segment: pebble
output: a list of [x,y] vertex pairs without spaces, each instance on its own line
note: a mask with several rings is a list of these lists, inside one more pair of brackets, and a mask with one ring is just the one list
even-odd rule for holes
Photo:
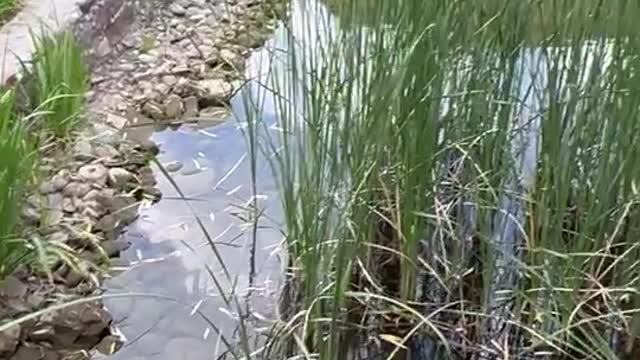
[[174,15],[179,16],[185,16],[185,15],[187,12],[185,8],[183,6],[176,2],[173,2],[169,7],[169,11],[171,11]]
[[94,164],[90,165],[86,165],[80,168],[78,172],[79,176],[86,181],[97,184],[101,185],[105,185],[107,180],[108,174],[107,169],[103,165],[99,164]]
[[195,96],[189,96],[183,99],[184,105],[184,117],[187,118],[197,117],[199,113],[198,98]]
[[232,95],[233,91],[233,86],[228,82],[224,80],[220,79],[205,79],[199,81],[197,86],[199,93],[200,97],[208,101],[212,101],[218,103],[226,103]]
[[183,112],[183,104],[182,99],[179,95],[171,94],[166,98],[164,105],[165,111],[165,115],[170,119],[175,119],[180,118]]
[[162,105],[160,105],[152,101],[148,101],[142,106],[142,111],[153,119],[157,121],[166,119],[165,118],[164,112],[161,106]]
[[155,57],[153,55],[147,54],[142,54],[138,56],[139,60],[145,63],[152,63],[155,61]]
[[109,171],[109,184],[115,188],[124,189],[128,183],[134,179],[134,175],[130,172],[122,168],[110,168]]

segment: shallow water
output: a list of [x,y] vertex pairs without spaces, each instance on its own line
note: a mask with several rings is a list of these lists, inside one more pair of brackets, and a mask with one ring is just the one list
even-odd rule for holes
[[[182,200],[170,181],[157,170],[158,187],[163,191],[163,199],[157,204],[143,210],[138,221],[131,225],[126,235],[132,245],[122,256],[132,263],[132,268],[105,283],[107,295],[125,292],[155,294],[175,299],[178,303],[167,300],[144,297],[134,297],[123,299],[105,299],[105,305],[113,315],[117,326],[127,340],[123,348],[108,358],[119,359],[187,359],[194,360],[214,358],[227,348],[219,343],[218,334],[200,315],[191,313],[194,305],[232,341],[237,322],[235,316],[236,306],[226,306],[204,265],[209,265],[228,294],[234,289],[242,303],[249,284],[252,246],[251,225],[237,217],[247,214],[242,211],[252,197],[250,164],[242,128],[245,114],[243,94],[238,94],[232,101],[233,115],[222,125],[206,129],[184,126],[179,129],[155,133],[152,137],[161,147],[159,159],[162,163],[180,161],[185,166],[171,176],[189,201]],[[274,311],[275,294],[282,270],[278,255],[281,236],[277,222],[279,205],[268,162],[259,160],[257,170],[259,207],[271,218],[261,220],[255,248],[256,289],[252,292],[251,301],[252,309],[267,317]],[[224,273],[195,218],[194,213],[199,217],[213,239],[231,277],[231,283],[225,280]],[[264,95],[266,91],[255,84],[245,90],[264,98],[261,117],[268,121],[275,116],[272,98]],[[266,54],[259,52],[250,59],[249,74],[256,75],[265,68]]]

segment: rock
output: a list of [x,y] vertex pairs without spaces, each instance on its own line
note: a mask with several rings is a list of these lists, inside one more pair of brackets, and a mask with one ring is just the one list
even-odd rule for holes
[[203,170],[196,167],[191,167],[193,168],[183,168],[180,174],[184,176],[189,176],[197,174],[203,172]]
[[39,192],[44,195],[49,194],[55,192],[54,187],[51,181],[46,181],[39,185]]
[[255,30],[246,32],[239,34],[236,40],[238,44],[244,47],[249,48],[257,48],[263,45],[265,41],[265,37],[261,36],[259,30],[255,29]]
[[63,206],[63,198],[64,198],[63,194],[59,193],[53,193],[48,195],[47,200],[48,210],[62,210]]
[[7,297],[20,298],[24,297],[27,293],[29,287],[23,282],[17,278],[13,276],[7,276],[0,284],[0,295]]
[[111,47],[109,43],[109,41],[107,37],[103,37],[101,41],[100,41],[95,49],[95,54],[99,57],[103,57],[111,53]]
[[120,338],[114,335],[108,335],[101,340],[99,344],[95,347],[97,351],[104,355],[111,355],[118,351],[122,347],[123,343]]
[[[171,73],[175,75],[183,75],[191,73],[192,71],[190,67],[186,65],[177,65],[171,69]],[[180,82],[181,78],[177,81]],[[186,80],[188,79],[183,79]]]
[[115,257],[121,252],[127,249],[130,245],[129,241],[123,240],[108,240],[101,243],[100,246],[105,255],[110,258]]
[[167,172],[176,172],[180,170],[183,166],[183,163],[182,163],[178,161],[173,161],[163,165],[163,166]]
[[186,11],[185,16],[189,18],[191,20],[198,20],[193,18],[199,16],[203,19],[206,15],[201,8],[193,6],[186,9]]
[[86,165],[80,168],[78,172],[79,176],[86,181],[90,183],[93,183],[101,185],[105,185],[107,180],[108,174],[107,168],[100,164],[94,164],[90,165]]
[[172,75],[163,75],[161,81],[166,85],[170,87],[176,84],[177,82],[178,81],[176,76]]
[[63,211],[69,213],[73,213],[75,212],[77,208],[75,203],[72,198],[66,197],[63,200]]
[[88,161],[93,159],[92,150],[93,150],[90,142],[85,139],[81,139],[74,144],[73,152],[73,156],[75,160],[82,161]]
[[50,242],[59,243],[67,243],[69,240],[70,236],[68,232],[64,231],[57,231],[50,235],[49,235],[47,240]]
[[230,114],[230,112],[227,108],[223,107],[208,107],[200,111],[200,116],[203,120],[207,122],[220,123],[226,121]]
[[109,144],[103,144],[96,146],[94,149],[94,154],[99,158],[113,159],[117,157],[118,157],[119,153],[117,149],[113,146]]
[[138,59],[143,62],[149,64],[155,62],[156,58],[152,55],[148,54],[142,54],[138,56]]
[[146,153],[149,153],[153,155],[157,155],[159,152],[159,148],[157,144],[153,141],[149,139],[142,139],[144,140],[139,140],[137,144],[140,149]]
[[111,203],[111,212],[117,223],[124,225],[127,225],[133,222],[138,216],[138,207],[139,205],[136,200],[132,196],[124,195],[119,195],[112,198]]
[[67,197],[74,197],[81,198],[85,196],[91,189],[90,185],[84,183],[72,181],[65,186],[62,192],[63,195]]
[[184,117],[187,118],[197,117],[199,113],[198,100],[196,96],[190,96],[183,99],[184,105]]
[[51,182],[53,189],[54,193],[56,191],[60,191],[68,184],[70,180],[69,178],[69,174],[68,170],[61,170],[52,178]]
[[164,104],[165,110],[165,115],[170,119],[175,119],[179,118],[182,114],[183,110],[183,106],[182,99],[179,95],[172,94],[167,97]]
[[128,183],[134,179],[134,175],[130,172],[122,168],[110,168],[109,171],[109,184],[115,188],[124,189]]
[[153,200],[154,201],[159,201],[162,197],[162,191],[157,188],[150,186],[148,186],[143,188],[143,193]]
[[16,325],[0,333],[0,358],[9,358],[15,351],[19,341],[21,332],[21,329],[20,325]]
[[169,7],[169,11],[171,11],[171,13],[177,16],[185,16],[187,12],[187,10],[181,5],[176,2],[173,2]]
[[161,106],[153,101],[148,101],[143,105],[142,109],[143,113],[144,113],[149,116],[153,119],[157,121],[162,120],[166,119],[165,118],[164,112]]
[[121,130],[127,125],[128,121],[125,117],[120,116],[110,113],[109,113],[105,121],[107,124],[118,130]]
[[41,360],[44,355],[43,351],[40,347],[33,345],[23,345],[18,348],[15,354],[11,358],[11,360]]
[[80,10],[83,14],[88,14],[94,4],[97,0],[83,0],[78,3],[78,6]]
[[220,50],[220,59],[234,69],[234,70],[239,71],[244,69],[245,61],[243,57],[232,51],[227,49]]
[[199,81],[197,85],[198,92],[199,97],[205,100],[210,102],[214,102],[219,104],[223,104],[227,102],[233,93],[233,86],[228,82],[224,80],[220,79],[205,79]]
[[[157,183],[154,175],[150,168],[146,167],[139,170],[138,177],[138,179],[141,184],[146,187],[150,186],[154,186]],[[149,169],[148,173],[145,171],[141,171],[144,169]]]
[[26,204],[28,205],[23,206],[21,215],[27,224],[32,225],[36,225],[40,222],[41,218],[41,215],[39,211],[36,207]]

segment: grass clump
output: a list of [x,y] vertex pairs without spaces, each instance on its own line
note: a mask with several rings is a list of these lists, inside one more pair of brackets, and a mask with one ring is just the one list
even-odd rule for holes
[[80,120],[85,101],[84,96],[89,86],[89,75],[82,49],[71,32],[67,31],[58,34],[48,35],[43,30],[39,36],[32,34],[35,49],[30,67],[24,67],[25,86],[33,111],[41,112],[45,127],[58,137],[68,136]]
[[267,151],[281,194],[289,279],[284,291],[284,335],[270,347],[272,358],[358,359],[505,358],[603,359],[636,358],[639,316],[638,185],[640,178],[640,87],[640,38],[629,28],[640,11],[633,2],[563,1],[469,1],[331,2],[331,9],[340,13],[340,22],[331,20],[322,2],[299,1],[288,29],[288,54],[275,58],[269,85],[277,94],[277,132],[250,115],[251,143],[263,133],[261,146]]
[[32,183],[33,150],[29,144],[28,135],[23,123],[16,118],[14,112],[14,93],[10,90],[4,90],[0,96],[0,279],[12,271],[22,260],[27,251],[24,242],[17,240],[17,224],[22,209],[25,192]]

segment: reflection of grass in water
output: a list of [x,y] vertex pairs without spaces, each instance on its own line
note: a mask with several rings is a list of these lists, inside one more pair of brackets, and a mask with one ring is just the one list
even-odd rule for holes
[[[636,191],[640,173],[639,105],[640,41],[628,31],[640,12],[633,2],[514,1],[468,2],[407,0],[399,2],[378,2],[371,19],[387,24],[364,30],[355,26],[341,32],[332,27],[325,43],[309,47],[290,47],[291,72],[276,73],[281,131],[265,142],[280,189],[291,278],[284,296],[290,300],[284,338],[292,340],[279,349],[290,355],[318,354],[321,359],[348,359],[356,329],[367,329],[358,346],[373,350],[379,340],[391,345],[382,349],[407,354],[403,347],[436,352],[438,357],[464,358],[482,352],[522,359],[544,350],[553,358],[610,359],[633,355],[640,301],[635,290],[640,269],[636,239],[640,233]],[[542,114],[533,179],[518,181],[519,158],[511,149],[528,123],[536,124],[538,111]],[[352,2],[335,3],[343,20],[367,18],[361,7]],[[305,81],[301,96],[293,96],[291,85]],[[313,30],[298,35],[303,45],[316,36]],[[307,18],[322,30],[325,19]],[[525,93],[531,93],[528,104],[520,104]],[[538,75],[534,90],[527,82]],[[589,40],[589,54],[583,49]]]

